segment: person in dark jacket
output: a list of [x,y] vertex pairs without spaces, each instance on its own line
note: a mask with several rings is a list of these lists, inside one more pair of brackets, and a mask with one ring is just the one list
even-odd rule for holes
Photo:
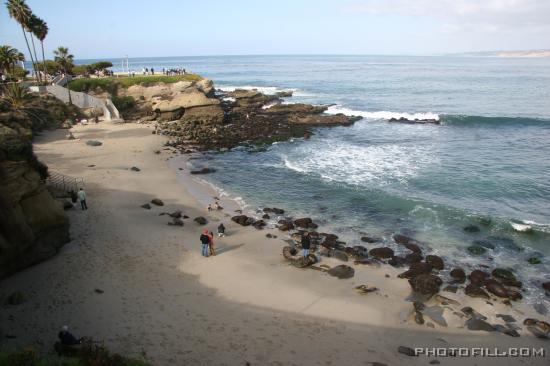
[[200,237],[200,240],[202,248],[202,255],[206,257],[210,256],[209,255],[209,249],[210,245],[209,245],[211,240],[209,235],[209,231],[208,229],[204,229],[204,231]]
[[222,237],[225,236],[225,227],[222,222],[221,224],[220,222],[220,224],[217,229],[218,237]]
[[301,244],[303,251],[303,257],[307,257],[309,254],[310,246],[311,242],[310,240],[309,233],[307,232],[302,235]]
[[74,335],[69,332],[68,327],[68,326],[64,325],[58,335],[58,337],[63,345],[74,346],[72,345],[77,345],[82,343],[81,339],[77,339]]

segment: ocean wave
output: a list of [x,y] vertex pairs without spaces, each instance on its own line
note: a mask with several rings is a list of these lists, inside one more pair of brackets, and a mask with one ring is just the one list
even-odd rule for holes
[[260,86],[244,85],[240,86],[228,85],[221,85],[216,88],[226,92],[232,92],[237,89],[252,90],[256,90],[264,94],[269,95],[273,95],[279,92],[287,92],[289,91],[294,93],[299,90],[295,88],[282,88],[271,86]]
[[419,119],[430,119],[439,120],[439,115],[431,112],[421,113],[391,112],[393,111],[372,111],[374,112],[357,110],[350,109],[339,105],[335,105],[329,107],[325,113],[332,114],[337,114],[341,113],[348,116],[360,116],[366,119],[377,120],[388,120],[392,118],[398,119],[401,118],[405,118],[410,120]]

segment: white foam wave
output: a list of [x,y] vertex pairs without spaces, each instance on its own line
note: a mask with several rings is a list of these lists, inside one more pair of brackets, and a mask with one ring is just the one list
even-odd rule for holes
[[375,145],[359,146],[345,141],[325,140],[321,146],[313,142],[299,145],[280,158],[287,168],[301,173],[318,175],[325,180],[343,182],[355,185],[364,185],[368,183],[383,186],[397,182],[406,183],[411,178],[417,176],[420,171],[429,165],[437,162],[438,158],[430,145],[405,146],[401,145]]
[[258,86],[246,85],[242,86],[226,85],[221,85],[216,88],[226,92],[231,92],[237,90],[235,89],[256,90],[267,95],[273,95],[279,92],[290,91],[294,93],[298,91],[298,89],[292,88],[282,88],[271,86]]
[[340,106],[341,105],[333,105],[335,106],[330,106],[326,112],[328,114],[337,114],[341,113],[345,115],[352,116],[360,116],[366,119],[379,120],[388,120],[392,118],[405,118],[410,120],[419,119],[432,119],[439,120],[439,115],[431,112],[421,113],[407,113],[403,112],[381,111],[369,112],[367,111],[355,110]]

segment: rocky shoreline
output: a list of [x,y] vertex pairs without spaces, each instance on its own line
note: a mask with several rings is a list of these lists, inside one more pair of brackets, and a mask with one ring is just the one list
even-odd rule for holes
[[[403,254],[399,255],[379,237],[362,236],[360,240],[365,244],[349,246],[335,234],[316,231],[320,227],[309,217],[293,218],[284,209],[267,207],[257,211],[255,216],[248,216],[240,213],[230,219],[241,226],[249,226],[261,230],[268,226],[268,220],[277,220],[276,229],[289,236],[289,245],[282,248],[282,257],[296,268],[310,268],[340,279],[354,278],[356,266],[364,266],[375,268],[386,266],[404,269],[397,277],[408,281],[412,294],[405,300],[411,302],[410,320],[418,324],[433,327],[433,322],[446,328],[449,322],[443,314],[445,309],[451,310],[452,314],[460,319],[464,327],[472,331],[499,332],[512,337],[519,337],[522,329],[516,319],[510,314],[497,313],[496,317],[504,320],[505,324],[491,324],[486,316],[469,306],[464,306],[458,301],[443,295],[445,293],[480,299],[497,311],[496,304],[503,305],[506,309],[517,314],[515,303],[519,303],[523,297],[522,283],[511,270],[504,268],[495,268],[491,270],[489,266],[483,266],[468,273],[462,268],[458,267],[449,268],[442,257],[426,253],[425,243],[421,243],[410,236],[395,232],[391,237],[394,246],[398,247]],[[550,324],[544,320],[526,316],[521,324],[537,338],[550,339]],[[310,254],[306,257],[301,256],[301,236],[307,232],[311,240]],[[358,293],[364,295],[379,290],[375,287],[364,284],[355,288]],[[324,258],[332,258],[343,263],[332,267],[322,264]],[[550,296],[550,282],[545,282],[540,285],[546,296]],[[543,316],[549,312],[543,307],[536,311]],[[268,232],[267,238],[277,237]]]
[[120,96],[131,97],[136,101],[135,107],[127,116],[142,123],[155,123],[155,133],[165,135],[171,138],[167,145],[177,148],[180,152],[186,152],[232,148],[241,144],[261,145],[293,138],[310,138],[315,127],[336,126],[349,126],[362,118],[358,116],[347,116],[343,114],[325,114],[329,106],[322,106],[299,103],[289,104],[283,99],[292,97],[292,92],[280,92],[273,95],[264,94],[256,90],[237,89],[229,92],[215,89],[211,80],[205,79],[197,82],[179,82],[171,84],[158,83],[152,86],[143,86],[137,85],[119,91]]

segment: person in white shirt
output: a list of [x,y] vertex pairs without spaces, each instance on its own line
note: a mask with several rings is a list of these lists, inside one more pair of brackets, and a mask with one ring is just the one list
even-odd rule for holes
[[85,190],[84,192],[83,188],[80,188],[79,192],[78,190],[78,198],[80,201],[82,210],[87,210],[86,195]]

